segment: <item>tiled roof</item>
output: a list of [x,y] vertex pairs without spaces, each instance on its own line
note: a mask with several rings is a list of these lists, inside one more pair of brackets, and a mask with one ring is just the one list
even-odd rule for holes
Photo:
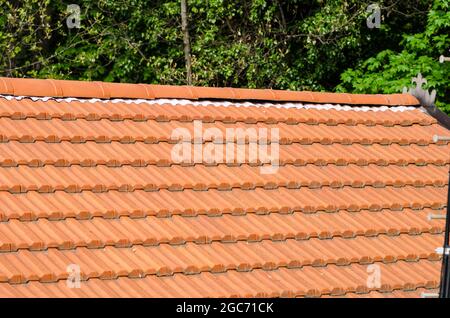
[[179,86],[140,84],[133,84],[54,80],[48,79],[44,80],[30,79],[0,78],[0,94],[20,96],[63,97],[98,98],[106,99],[119,98],[136,98],[149,100],[163,98],[183,98],[191,100],[208,99],[233,100],[267,100],[280,102],[295,101],[321,103],[337,103],[363,105],[418,105],[418,100],[411,95],[403,94],[379,95],[313,92],[305,91],[288,91],[265,89],[249,89]]
[[[443,244],[444,219],[429,219],[429,214],[443,214],[447,205],[448,171],[450,164],[450,142],[432,140],[434,135],[450,135],[449,131],[423,110],[411,95],[358,95],[262,90],[225,89],[0,78],[0,297],[214,297],[219,296],[286,297],[420,297],[422,292],[435,292],[439,285],[441,258],[434,250]],[[201,120],[203,130],[210,128],[225,136],[228,129],[277,128],[279,132],[279,167],[275,174],[262,174],[261,170],[268,162],[245,159],[241,162],[176,162],[171,153],[178,140],[172,136],[176,128],[193,135],[185,142],[196,145],[194,123]],[[225,140],[210,138],[199,141],[205,145],[265,142],[258,135],[254,141],[248,137]],[[80,269],[80,288],[72,288],[72,274],[67,268],[73,265]],[[375,285],[368,283],[374,270],[379,271],[379,280]]]

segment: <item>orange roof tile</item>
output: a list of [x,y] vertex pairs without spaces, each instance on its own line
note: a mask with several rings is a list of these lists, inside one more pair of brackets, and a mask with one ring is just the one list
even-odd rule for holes
[[[428,219],[429,214],[444,214],[447,205],[448,171],[450,164],[450,142],[433,142],[433,135],[450,135],[449,131],[419,107],[417,99],[409,95],[361,95],[197,87],[0,78],[0,297],[413,297],[436,291],[439,285],[441,258],[434,250],[443,243],[444,219]],[[211,138],[195,139],[194,123],[202,121],[202,130],[211,129],[223,137],[230,129],[279,129],[279,164],[275,173],[263,174],[260,169],[271,164],[270,160],[227,160],[224,155],[215,157],[216,161],[180,162],[174,159],[172,152],[178,140],[172,133],[179,128],[193,137],[185,140],[191,156],[195,145],[206,147],[258,143],[264,146],[265,138],[234,137],[230,139]],[[71,287],[71,265],[79,268],[80,288]],[[380,280],[374,287],[367,283],[373,268],[379,270]],[[235,155],[242,154],[241,150],[232,148]]]
[[285,102],[290,101],[297,101],[319,103],[334,103],[368,105],[419,105],[419,101],[413,96],[406,94],[377,95],[359,94],[287,91],[264,89],[217,88],[209,87],[177,86],[143,84],[134,84],[78,81],[43,79],[10,78],[0,77],[0,94],[19,96],[25,96],[99,98],[105,99],[116,98],[140,98],[144,99],[167,98],[200,99],[243,100],[259,100]]
[[323,267],[282,268],[275,270],[256,269],[251,271],[232,270],[225,273],[202,272],[197,274],[175,273],[168,276],[148,275],[144,277],[137,276],[132,278],[124,277],[124,272],[109,279],[93,278],[82,282],[80,288],[69,288],[64,279],[54,282],[45,283],[33,281],[26,284],[20,284],[0,283],[0,295],[12,297],[302,297],[343,296],[351,294],[364,295],[374,291],[380,292],[380,296],[395,292],[410,292],[420,289],[436,289],[440,283],[435,278],[439,276],[440,262],[423,260],[419,262],[411,262],[399,261],[387,264],[382,263],[378,265],[385,278],[385,282],[379,287],[367,287],[367,265],[353,264],[344,266],[330,265]]

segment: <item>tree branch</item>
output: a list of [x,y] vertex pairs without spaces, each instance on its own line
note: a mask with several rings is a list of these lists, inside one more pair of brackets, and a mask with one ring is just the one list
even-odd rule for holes
[[187,84],[192,85],[191,61],[190,41],[188,27],[187,10],[187,0],[181,0],[181,9],[182,29],[183,37],[184,53],[185,57],[186,75]]

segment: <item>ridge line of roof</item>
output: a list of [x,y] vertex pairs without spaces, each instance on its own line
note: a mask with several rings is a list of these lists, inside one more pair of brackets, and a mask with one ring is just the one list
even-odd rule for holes
[[265,89],[228,88],[166,85],[117,83],[46,79],[16,78],[0,77],[0,94],[18,96],[57,97],[93,98],[108,99],[122,98],[139,99],[151,99],[168,98],[198,100],[208,99],[229,100],[245,100],[287,102],[300,102],[363,105],[414,106],[419,106],[420,102],[417,98],[409,94],[358,94],[279,90]]
[[262,100],[257,101],[239,100],[229,101],[231,100],[203,99],[190,100],[188,99],[164,98],[145,99],[137,98],[133,99],[113,98],[108,99],[90,98],[57,97],[24,96],[4,95],[0,93],[0,99],[13,100],[22,101],[20,100],[28,99],[34,102],[41,101],[45,102],[52,101],[59,103],[65,102],[93,103],[114,104],[119,103],[132,104],[136,104],[182,106],[195,106],[226,107],[249,107],[287,109],[300,109],[333,110],[342,111],[381,112],[385,111],[400,112],[415,110],[417,109],[423,112],[426,112],[423,107],[398,105],[369,105],[354,105],[334,103],[310,103],[285,101],[281,102]]

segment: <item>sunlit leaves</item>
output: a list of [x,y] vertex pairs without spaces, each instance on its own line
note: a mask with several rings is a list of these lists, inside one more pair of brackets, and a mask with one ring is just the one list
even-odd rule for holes
[[[373,0],[188,0],[189,10],[193,79],[195,85],[224,86],[302,90],[333,90],[340,83],[338,89],[361,92],[396,92],[409,83],[410,77],[420,70],[430,79],[430,84],[442,87],[446,80],[436,62],[436,54],[448,49],[448,1],[439,1],[431,8],[429,0],[376,0],[383,9],[381,29],[370,29],[366,27],[367,7]],[[44,77],[104,81],[185,84],[185,72],[179,0],[76,0],[81,9],[81,29],[68,29],[65,23],[67,3],[59,0],[0,1],[0,51],[0,75]]]
[[449,7],[450,0],[435,0],[432,9],[428,14],[425,30],[419,33],[403,35],[402,47],[399,51],[385,50],[368,59],[353,69],[349,69],[341,74],[341,84],[337,87],[338,91],[348,91],[362,93],[390,93],[401,92],[404,86],[411,86],[410,80],[420,72],[428,81],[426,88],[437,89],[437,105],[450,114],[450,63],[441,64],[437,61],[441,54],[449,55],[450,41],[450,14],[444,9]]

